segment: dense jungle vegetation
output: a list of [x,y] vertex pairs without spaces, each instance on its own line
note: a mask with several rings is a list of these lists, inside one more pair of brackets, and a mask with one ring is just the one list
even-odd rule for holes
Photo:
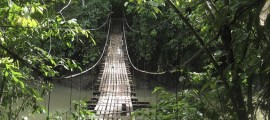
[[[177,119],[214,119],[236,119],[241,120],[270,119],[270,34],[268,13],[270,13],[270,0],[128,0],[44,0],[2,0],[0,4],[0,104],[0,119],[22,119],[18,114],[26,109],[32,109],[32,113],[48,113],[48,119],[60,119],[61,115],[51,115],[46,107],[39,104],[51,90],[54,85],[49,82],[58,80],[71,71],[78,71],[94,64],[100,56],[106,37],[106,27],[96,31],[89,30],[101,26],[112,11],[114,17],[125,17],[126,21],[130,26],[126,26],[128,46],[132,60],[138,68],[150,71],[165,71],[176,70],[176,72],[168,72],[164,75],[166,79],[156,81],[169,85],[175,85],[176,92],[166,91],[164,86],[156,87],[153,91],[157,96],[157,103],[150,108],[137,111],[132,114],[137,118],[166,120]],[[76,109],[69,117],[69,119],[90,119],[94,113],[83,109]],[[75,109],[86,104],[79,102],[75,104]]]

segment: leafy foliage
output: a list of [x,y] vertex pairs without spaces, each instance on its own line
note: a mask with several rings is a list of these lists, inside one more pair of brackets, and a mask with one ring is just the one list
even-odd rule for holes
[[[65,117],[71,120],[75,120],[73,119],[80,120],[84,120],[88,119],[90,120],[94,120],[95,117],[94,112],[93,114],[90,110],[84,109],[88,106],[87,105],[84,101],[79,100],[81,101],[73,101],[74,107],[74,111],[72,112],[71,113],[69,117]],[[64,118],[65,114],[66,115],[65,111],[64,113],[57,112],[56,114],[49,117],[48,119],[53,120],[65,119]]]
[[[185,27],[183,22],[182,22],[177,19],[177,14],[170,9],[166,9],[165,3],[161,1],[146,1],[145,4],[134,5],[134,3],[129,3],[127,8],[127,12],[132,18],[127,17],[127,21],[131,23],[131,28],[140,32],[132,32],[132,31],[128,33],[128,38],[130,47],[130,51],[131,51],[134,58],[140,58],[135,60],[140,63],[146,62],[147,66],[158,66],[155,64],[150,63],[156,63],[160,66],[159,69],[161,70],[165,70],[174,66],[178,66],[180,61],[184,61],[184,59],[188,57],[198,49],[198,44],[194,41],[191,40],[190,35],[190,31]],[[193,65],[198,65],[201,63],[195,64],[195,61]],[[158,69],[156,68],[147,68],[150,69]],[[148,22],[151,21],[151,24]],[[183,26],[183,28],[179,28]]]
[[[177,96],[177,101],[174,93],[167,92],[162,88],[158,87],[152,92],[157,94],[157,99],[158,97],[157,104],[153,106],[151,111],[147,111],[143,110],[139,111],[136,111],[136,112],[132,114],[140,119],[154,119],[161,120],[180,119],[201,119],[203,118],[203,114],[202,114],[197,106],[198,106],[203,103],[202,102],[201,100],[197,98],[197,94],[199,94],[195,91],[185,91],[182,95],[186,97]],[[180,92],[179,95],[181,95]]]
[[[255,119],[255,114],[257,109],[262,110],[265,116],[265,119],[269,118],[269,110],[265,109],[269,106],[269,94],[265,94],[270,90],[268,85],[269,81],[268,63],[269,55],[265,54],[269,52],[269,30],[267,17],[269,13],[269,1],[260,1],[252,0],[248,1],[242,0],[206,0],[202,1],[188,0],[131,0],[126,4],[129,15],[136,16],[128,19],[133,21],[132,28],[140,32],[132,36],[136,39],[131,40],[133,50],[140,51],[140,53],[150,53],[150,56],[145,54],[136,54],[137,52],[133,52],[133,56],[139,58],[147,60],[153,63],[158,60],[160,66],[161,64],[176,66],[184,62],[183,58],[189,58],[190,54],[194,54],[199,48],[205,46],[206,55],[199,56],[199,62],[191,62],[185,70],[192,73],[187,75],[194,80],[191,84],[181,86],[187,88],[188,92],[194,89],[200,93],[196,98],[202,98],[201,94],[206,95],[211,98],[215,89],[222,88],[217,94],[223,97],[214,97],[211,101],[206,104],[210,105],[212,102],[220,104],[220,110],[213,110],[214,116],[209,116],[209,119],[216,118],[215,116],[225,116],[230,119]],[[193,105],[193,101],[188,101],[187,105]],[[197,109],[202,105],[195,105]],[[211,107],[203,107],[205,110]],[[169,101],[168,99],[164,98],[164,101]],[[205,112],[204,117],[208,117]],[[163,50],[168,53],[162,53]],[[151,64],[146,65],[151,67]],[[131,35],[136,33],[130,33]]]
[[[109,9],[109,2],[102,4],[102,1],[88,2],[84,8],[85,9],[79,9],[79,0],[74,1],[73,5],[77,5],[76,10],[81,13],[76,16],[69,14],[63,14],[64,9],[63,6],[68,6],[68,0],[23,0],[25,1],[16,0],[0,1],[0,17],[1,21],[0,32],[0,100],[0,113],[1,119],[19,119],[19,113],[29,108],[33,109],[33,113],[45,113],[45,107],[38,104],[43,100],[43,96],[47,95],[53,86],[53,85],[48,82],[56,77],[62,76],[65,71],[80,69],[80,65],[84,64],[89,64],[89,62],[85,62],[81,64],[77,63],[82,61],[83,57],[88,58],[83,61],[89,61],[88,55],[94,56],[90,61],[94,61],[99,51],[99,47],[93,47],[97,43],[102,43],[94,40],[93,34],[87,29],[100,24],[96,21],[106,19]],[[97,4],[103,5],[103,8],[98,6],[94,9],[86,14],[84,14],[86,10]],[[79,117],[87,117],[83,115],[90,115],[90,112],[82,109]],[[76,49],[80,46],[88,46],[83,49]],[[84,54],[79,55],[78,51],[82,53],[88,51]],[[73,118],[78,118],[76,114]],[[103,38],[100,36],[96,38]]]
[[[2,118],[13,119],[17,119],[20,112],[23,111],[28,108],[32,108],[32,112],[35,113],[42,113],[46,112],[44,107],[39,105],[39,102],[41,102],[43,97],[46,93],[51,87],[51,85],[47,85],[46,83],[41,81],[37,81],[32,77],[28,74],[25,74],[28,72],[23,72],[22,69],[19,69],[19,64],[11,59],[7,57],[1,59],[0,62],[1,70],[0,68],[1,76],[0,74],[1,80],[1,92],[0,96],[1,100],[1,109],[0,114]],[[36,87],[32,86],[35,84],[40,84],[38,85],[42,87]]]
[[101,28],[98,27],[102,26],[105,23],[108,18],[110,14],[111,9],[111,5],[110,1],[104,0],[85,1],[84,5],[83,7],[79,0],[71,3],[70,8],[63,11],[63,15],[68,17],[67,18],[69,19],[76,18],[77,21],[83,28],[88,29],[98,28],[100,29],[93,31],[91,31],[92,37],[93,35],[92,41],[94,41],[94,44],[93,44],[83,36],[79,35],[76,39],[77,39],[76,42],[71,43],[69,49],[72,49],[70,53],[68,53],[72,56],[70,57],[77,60],[78,62],[88,66],[96,62],[99,57],[101,53],[100,51],[105,43],[104,43],[106,38],[107,30],[106,26]]

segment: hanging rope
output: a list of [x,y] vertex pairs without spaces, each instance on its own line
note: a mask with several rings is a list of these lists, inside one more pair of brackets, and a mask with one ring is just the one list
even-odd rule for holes
[[[79,101],[80,99],[79,104],[79,111],[81,111],[81,91],[82,87],[81,83],[82,81],[82,77],[80,77],[79,82]],[[81,112],[79,112],[79,116],[81,116]]]
[[[133,27],[132,29],[128,23],[127,19],[126,18],[124,13],[124,21],[129,29],[130,30],[133,32],[138,33],[145,34],[143,32],[136,30],[133,29]],[[153,29],[157,27],[161,24],[168,21],[166,18],[165,20],[161,21],[156,25],[154,25],[144,30],[147,31]]]
[[110,15],[111,17],[112,12],[110,12],[106,20],[100,27],[88,29],[93,31],[98,30],[105,26],[108,22],[110,19]]
[[201,54],[208,46],[209,45],[214,41],[215,41],[219,38],[220,32],[211,40],[206,44],[192,56],[186,61],[177,68],[171,70],[160,72],[151,72],[139,69],[135,66],[134,65],[131,60],[129,54],[127,46],[125,31],[125,26],[123,22],[123,34],[125,45],[126,50],[128,59],[132,67],[136,70],[143,73],[155,75],[161,75],[167,73],[173,73],[181,70],[179,70],[179,69],[190,63],[190,62],[200,55],[201,55]]
[[73,78],[71,78],[70,83],[70,96],[68,97],[70,97],[69,101],[70,99],[69,103],[70,101],[69,105],[70,109],[69,107],[69,111],[71,114],[72,104],[72,99],[73,87],[72,89],[73,86],[72,81],[73,83]]
[[[123,25],[123,32],[124,36],[123,34],[124,38],[123,37],[125,45],[125,46],[127,54],[128,59],[132,67],[136,70],[143,73],[150,74],[155,74],[153,75],[160,74],[164,74],[167,72],[151,72],[139,69],[135,66],[134,65],[132,62],[130,57],[129,54],[127,46],[126,38],[125,31],[125,25]],[[178,70],[171,70],[173,71],[169,71],[171,72],[175,72]]]
[[51,95],[51,90],[49,90],[48,97],[48,102],[47,106],[48,108],[47,109],[48,113],[47,114],[47,118],[51,117],[50,116],[50,109]]
[[124,20],[127,26],[130,30],[134,32],[139,33],[140,31],[135,30],[131,28],[126,19],[125,14],[124,15]]
[[106,49],[108,45],[108,42],[110,33],[110,29],[111,19],[109,21],[109,25],[107,33],[107,36],[104,48],[103,47],[103,51],[98,61],[91,67],[87,69],[86,70],[76,74],[64,77],[64,79],[68,79],[69,78],[78,76],[83,74],[91,70],[97,66],[99,64],[103,57],[105,53]]

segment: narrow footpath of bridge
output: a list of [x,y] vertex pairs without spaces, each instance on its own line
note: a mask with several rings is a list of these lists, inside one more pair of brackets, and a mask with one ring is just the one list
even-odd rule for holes
[[[101,66],[100,76],[95,84],[96,88],[96,92],[92,93],[98,97],[93,97],[91,103],[88,108],[93,109],[96,113],[96,119],[102,120],[105,119],[107,120],[130,119],[131,112],[133,111],[133,107],[135,104],[135,110],[140,105],[137,98],[135,97],[136,95],[134,91],[134,87],[131,79],[131,75],[129,70],[129,66],[127,64],[127,59],[125,55],[124,49],[124,44],[122,38],[121,25],[122,21],[121,20],[113,20],[113,25],[111,30],[112,32],[110,35],[110,41],[108,46],[106,55],[104,59],[104,63]],[[95,99],[98,103],[94,103]]]

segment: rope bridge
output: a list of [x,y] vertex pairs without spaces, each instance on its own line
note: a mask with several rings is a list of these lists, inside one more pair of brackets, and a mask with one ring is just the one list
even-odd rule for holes
[[[101,120],[106,119],[131,119],[131,112],[136,109],[149,107],[149,102],[139,102],[136,96],[135,89],[134,85],[132,81],[131,74],[129,70],[130,66],[129,67],[129,63],[133,69],[146,74],[159,75],[164,74],[168,72],[176,72],[177,70],[173,70],[161,72],[151,72],[139,69],[133,64],[129,55],[128,50],[125,32],[125,25],[130,29],[129,25],[125,18],[123,19],[113,19],[109,16],[105,23],[102,26],[108,25],[108,29],[107,34],[106,41],[101,55],[97,62],[91,67],[79,73],[72,75],[64,77],[64,79],[68,79],[80,76],[83,74],[87,73],[94,68],[99,65],[100,67],[100,73],[98,78],[95,82],[94,86],[92,87],[94,91],[93,96],[87,103],[87,109],[92,110],[96,113],[96,118]],[[100,29],[101,27],[97,28]]]
[[95,83],[92,87],[93,91],[93,97],[87,103],[87,109],[92,110],[96,113],[96,119],[102,120],[105,119],[113,120],[117,119],[131,119],[131,113],[136,109],[149,107],[149,102],[139,102],[135,92],[135,87],[132,80],[130,70],[129,72],[130,67],[137,71],[145,74],[156,75],[162,75],[167,73],[171,73],[178,72],[180,68],[187,64],[195,58],[204,50],[205,46],[197,52],[189,59],[177,68],[171,70],[156,72],[152,72],[144,70],[138,68],[133,64],[131,59],[129,55],[127,42],[126,37],[126,26],[133,32],[137,32],[139,31],[132,30],[125,17],[122,19],[113,19],[109,16],[105,22],[102,26],[91,30],[96,30],[108,25],[108,29],[107,34],[106,41],[101,55],[97,62],[91,67],[79,73],[62,78],[68,79],[80,76],[83,74],[87,73],[94,68],[99,65],[100,69],[100,73]]
[[[93,96],[89,102],[88,100],[88,109],[96,111],[96,119],[130,119],[131,115],[131,112],[135,109],[149,106],[149,102],[138,102],[138,98],[135,97],[136,95],[133,83],[131,79],[131,74],[129,70],[128,61],[126,53],[124,50],[125,46],[122,35],[121,25],[122,21],[121,19],[114,19],[112,22],[113,27],[108,29],[113,33],[108,33],[109,37],[109,41],[110,42],[106,41],[106,51],[104,54],[103,62],[101,65],[100,75],[94,86],[95,92],[93,92],[94,98]],[[80,75],[76,74],[75,76]],[[72,77],[74,76],[69,76]]]

